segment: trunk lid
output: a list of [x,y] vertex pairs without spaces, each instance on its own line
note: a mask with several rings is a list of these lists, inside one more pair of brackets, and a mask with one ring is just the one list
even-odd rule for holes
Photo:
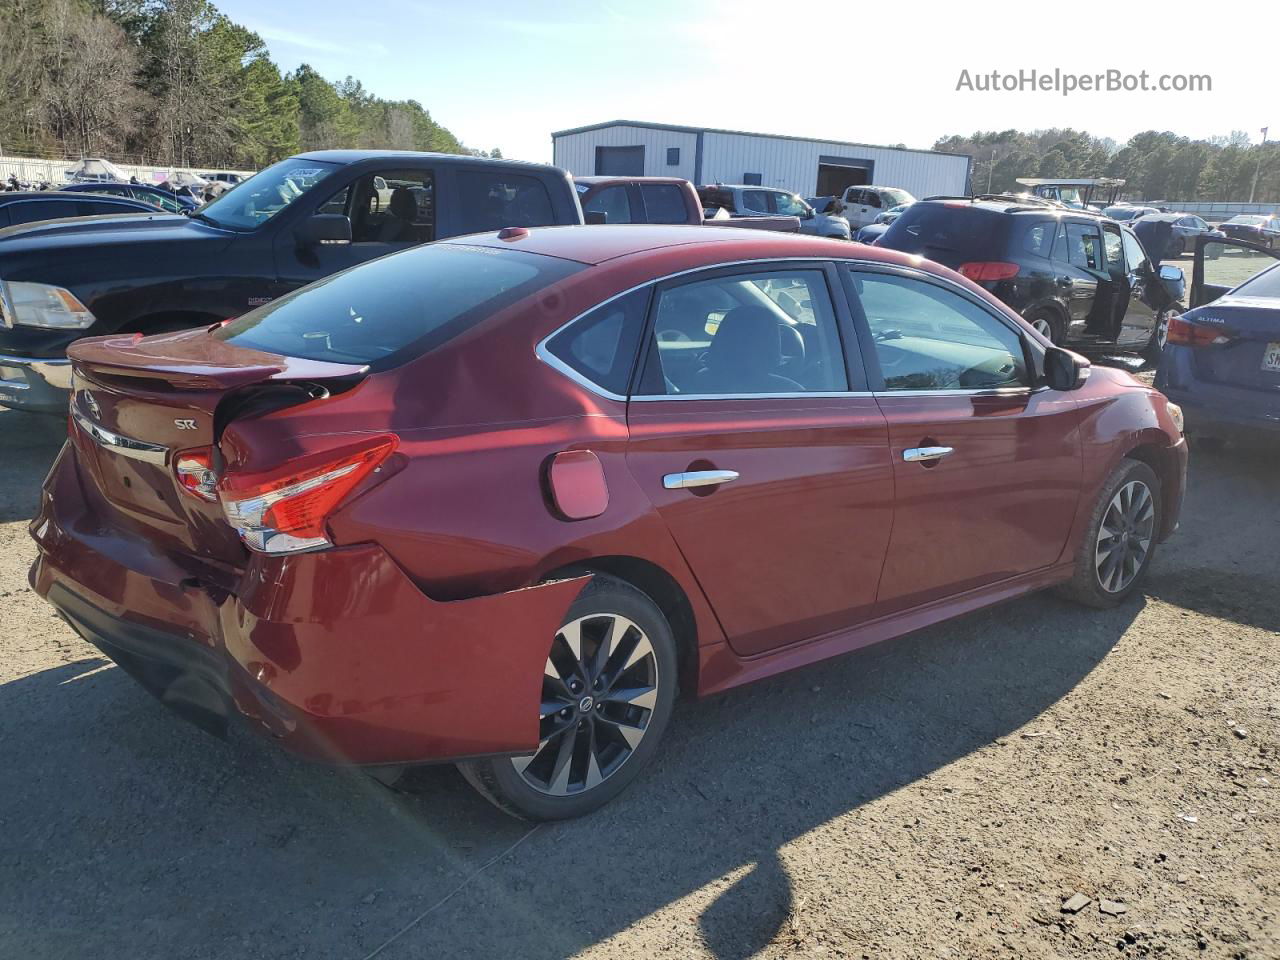
[[215,339],[204,329],[149,337],[120,335],[80,341],[68,350],[74,373],[70,434],[86,479],[96,487],[112,517],[107,518],[152,541],[169,553],[183,553],[219,564],[241,565],[246,554],[235,531],[227,524],[218,503],[199,500],[179,488],[174,461],[185,450],[215,448],[227,422],[323,396],[330,387],[363,378],[364,366],[300,359],[237,346]]
[[1188,318],[1201,325],[1221,330],[1228,342],[1199,348],[1193,353],[1197,377],[1204,380],[1270,392],[1280,391],[1280,300],[1269,297],[1232,296],[1228,295],[1190,313]]

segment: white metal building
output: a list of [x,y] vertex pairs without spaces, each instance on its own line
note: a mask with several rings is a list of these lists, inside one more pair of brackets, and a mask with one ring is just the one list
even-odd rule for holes
[[575,175],[676,176],[691,180],[696,185],[718,182],[782,187],[806,196],[839,195],[849,185],[870,184],[903,188],[919,198],[936,195],[961,195],[967,193],[971,160],[969,156],[830,140],[810,140],[795,137],[619,120],[553,132],[553,163]]

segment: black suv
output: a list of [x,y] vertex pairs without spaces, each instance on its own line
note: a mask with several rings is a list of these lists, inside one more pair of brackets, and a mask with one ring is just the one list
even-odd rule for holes
[[913,204],[893,223],[876,245],[926,257],[953,269],[994,293],[1055,344],[1113,344],[1156,356],[1164,346],[1169,317],[1176,315],[1184,284],[1183,272],[1174,266],[1160,267],[1148,257],[1136,235],[1126,226],[1091,212],[1021,197],[983,196],[927,199]]

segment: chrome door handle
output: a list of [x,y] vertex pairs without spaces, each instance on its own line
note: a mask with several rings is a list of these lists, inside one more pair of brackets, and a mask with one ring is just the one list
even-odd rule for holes
[[738,479],[739,473],[729,470],[711,470],[666,474],[663,479],[663,486],[667,489],[683,489],[706,486],[713,486],[723,484]]
[[940,460],[954,452],[954,448],[943,446],[932,446],[928,447],[907,448],[903,452],[903,460],[907,462],[927,462]]

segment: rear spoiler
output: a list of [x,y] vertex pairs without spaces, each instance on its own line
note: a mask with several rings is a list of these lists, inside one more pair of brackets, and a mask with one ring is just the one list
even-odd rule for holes
[[274,381],[323,380],[361,376],[368,371],[367,365],[335,363],[292,357],[236,346],[210,336],[207,328],[144,337],[140,334],[107,336],[83,339],[71,345],[67,352],[76,370],[88,374],[157,380],[181,390],[227,390],[251,384]]

